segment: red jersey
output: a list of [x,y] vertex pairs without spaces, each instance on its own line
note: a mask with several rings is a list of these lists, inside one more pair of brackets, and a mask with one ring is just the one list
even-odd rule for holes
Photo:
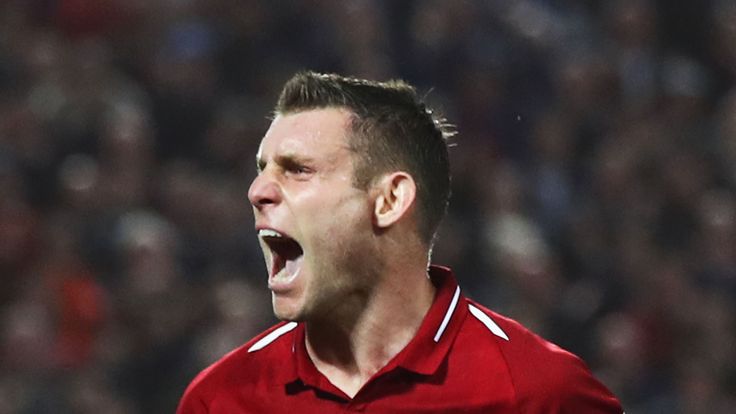
[[285,322],[278,324],[227,355],[198,375],[188,387],[179,405],[177,414],[224,413],[339,413],[353,411],[371,413],[409,413],[622,414],[621,405],[608,389],[595,379],[584,363],[576,356],[540,338],[516,322],[493,312],[463,296],[450,269],[432,266],[429,274],[438,289],[435,300],[415,336],[406,347],[378,372],[351,398],[336,387],[316,369],[305,349],[305,329],[303,323]]

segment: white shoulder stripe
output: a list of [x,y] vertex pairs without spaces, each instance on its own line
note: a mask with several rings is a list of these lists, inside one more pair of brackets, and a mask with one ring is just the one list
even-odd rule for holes
[[434,337],[434,341],[437,343],[444,332],[455,309],[459,298],[460,290],[459,285],[456,289],[450,305],[439,328]]
[[257,351],[267,346],[277,339],[281,336],[296,328],[298,322],[290,322],[276,329],[265,336],[252,345],[248,350],[249,354],[251,352]]
[[469,303],[469,309],[472,314],[481,322],[494,334],[499,337],[509,341],[507,334],[484,312],[475,306]]

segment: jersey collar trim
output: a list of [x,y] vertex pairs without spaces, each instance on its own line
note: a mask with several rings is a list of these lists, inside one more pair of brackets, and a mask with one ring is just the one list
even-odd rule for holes
[[253,344],[247,351],[249,353],[257,351],[264,348],[283,335],[289,332],[297,327],[297,322],[289,322],[274,330]]
[[421,375],[430,375],[435,373],[445,359],[453,343],[468,312],[465,299],[450,268],[435,266],[431,266],[429,271],[430,277],[437,288],[436,298],[414,338],[396,357],[389,366],[394,363],[398,366]]

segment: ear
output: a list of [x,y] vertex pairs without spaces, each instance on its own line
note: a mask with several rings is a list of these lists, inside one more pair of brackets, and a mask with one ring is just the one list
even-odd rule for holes
[[381,228],[388,228],[404,216],[414,203],[416,196],[416,184],[412,176],[407,173],[402,171],[398,171],[382,176],[373,187],[378,193],[375,199],[374,214],[376,225]]

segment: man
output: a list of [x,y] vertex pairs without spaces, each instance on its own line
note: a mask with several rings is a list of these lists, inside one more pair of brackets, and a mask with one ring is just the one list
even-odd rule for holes
[[350,411],[382,413],[622,413],[616,398],[598,382],[578,358],[534,335],[514,321],[501,316],[464,297],[449,269],[428,265],[434,236],[447,207],[450,183],[445,124],[433,118],[409,85],[396,81],[381,83],[309,72],[295,75],[284,87],[275,110],[275,118],[262,141],[257,158],[258,173],[249,190],[258,235],[265,259],[274,312],[282,321],[203,371],[190,385],[180,403],[178,413],[332,413]]

